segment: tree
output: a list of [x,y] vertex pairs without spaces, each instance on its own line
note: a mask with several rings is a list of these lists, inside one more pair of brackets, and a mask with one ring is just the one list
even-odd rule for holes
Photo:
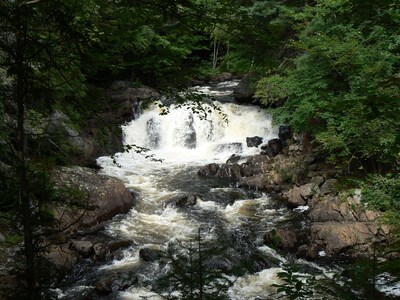
[[11,179],[15,176],[23,231],[25,264],[25,271],[27,286],[27,297],[31,299],[40,297],[37,288],[37,271],[35,245],[35,232],[33,226],[33,217],[35,213],[35,205],[40,199],[33,191],[29,170],[34,162],[34,158],[29,150],[28,137],[27,110],[33,108],[38,109],[54,102],[57,97],[63,98],[68,94],[83,90],[79,67],[80,47],[84,40],[76,17],[90,7],[91,1],[80,2],[74,1],[0,1],[0,50],[2,54],[0,61],[1,67],[5,70],[10,82],[11,88],[7,89],[8,93],[2,93],[3,115],[16,121],[9,122],[7,134],[2,137],[2,148],[7,147],[11,149],[12,159],[8,159],[5,164],[10,174],[6,179]]
[[286,68],[273,71],[258,83],[258,97],[266,104],[285,100],[283,107],[275,111],[275,115],[279,121],[289,123],[296,130],[310,133],[319,149],[330,154],[332,160],[343,165],[348,165],[349,169],[362,168],[373,171],[385,171],[385,165],[393,165],[398,155],[399,134],[400,93],[398,76],[399,36],[398,29],[400,12],[399,4],[394,1],[329,1],[319,0],[314,7],[309,7],[301,17],[306,24],[298,35],[298,41],[292,43],[298,54]]

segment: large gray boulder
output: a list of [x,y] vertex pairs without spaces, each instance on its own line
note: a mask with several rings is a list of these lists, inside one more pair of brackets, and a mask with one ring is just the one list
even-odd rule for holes
[[234,90],[233,95],[236,101],[241,102],[248,103],[252,103],[254,100],[255,90],[257,77],[255,75],[250,73],[250,74],[245,75],[239,83]]
[[134,197],[121,180],[107,176],[98,174],[97,172],[91,169],[82,167],[63,167],[53,171],[52,178],[57,192],[63,203],[54,206],[54,217],[58,227],[61,228],[68,226],[72,228],[89,227],[110,219],[119,214],[128,212],[134,203]]
[[327,194],[318,196],[309,201],[310,209],[308,215],[311,222],[311,234],[310,238],[311,248],[308,255],[312,257],[318,255],[318,251],[324,251],[326,255],[335,255],[343,253],[358,256],[367,256],[372,254],[373,248],[373,244],[380,243],[389,243],[392,239],[390,227],[384,225],[379,222],[379,213],[367,210],[360,202],[360,194],[357,193],[344,199],[343,195],[335,196],[335,190],[333,194]]

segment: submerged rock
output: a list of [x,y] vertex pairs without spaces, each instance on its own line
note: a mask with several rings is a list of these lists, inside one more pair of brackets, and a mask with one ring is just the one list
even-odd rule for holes
[[195,194],[190,194],[186,195],[182,195],[174,197],[171,199],[170,199],[165,202],[167,205],[171,204],[176,206],[179,207],[193,206],[194,205],[197,203],[197,197],[199,197]]

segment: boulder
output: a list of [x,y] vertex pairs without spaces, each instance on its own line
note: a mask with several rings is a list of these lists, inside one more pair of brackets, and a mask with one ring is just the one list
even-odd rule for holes
[[189,194],[187,195],[182,195],[174,197],[171,199],[170,199],[165,202],[167,205],[171,204],[177,207],[183,207],[192,206],[196,204],[197,200],[197,195],[195,194]]
[[55,184],[56,192],[62,204],[54,207],[54,211],[56,222],[59,228],[70,226],[70,230],[80,228],[88,228],[104,221],[109,220],[118,214],[127,213],[133,205],[134,201],[133,196],[121,180],[107,176],[98,174],[97,172],[91,169],[82,167],[62,167],[53,171],[51,178]]
[[53,245],[47,248],[44,256],[46,260],[52,264],[56,269],[62,272],[67,272],[71,270],[76,264],[78,259],[76,254],[74,250],[70,249],[68,244],[61,245]]
[[298,188],[300,188],[300,192],[301,196],[305,199],[309,199],[310,198],[314,195],[317,195],[319,191],[319,189],[317,185],[313,183],[309,183],[304,185],[303,185]]
[[306,200],[303,198],[301,194],[302,190],[300,187],[294,186],[293,188],[288,191],[287,196],[288,201],[287,199],[289,205],[294,207],[303,206],[307,204]]
[[108,242],[108,250],[111,254],[112,253],[120,249],[129,247],[132,245],[132,241],[123,239],[118,239],[120,240],[113,240]]
[[337,192],[337,187],[336,189],[337,183],[337,179],[329,179],[324,182],[325,183],[321,186],[320,190],[322,194],[336,194]]
[[262,144],[263,140],[263,138],[258,136],[253,136],[255,137],[246,137],[246,141],[247,147],[257,147]]
[[242,156],[236,154],[232,154],[228,159],[226,162],[226,164],[234,164],[239,162],[242,158]]
[[262,151],[263,150],[262,154],[265,155],[267,155],[271,157],[274,157],[280,153],[282,153],[281,152],[283,148],[283,144],[281,140],[279,139],[272,139],[268,141],[268,144],[261,146]]
[[311,178],[310,183],[313,183],[319,187],[323,184],[324,180],[325,179],[321,176],[315,176]]
[[329,255],[333,255],[343,253],[356,253],[360,255],[369,255],[372,250],[372,244],[375,242],[382,242],[386,241],[386,237],[382,236],[378,228],[377,224],[370,224],[362,222],[350,222],[346,223],[332,222],[325,222],[321,223],[313,223],[311,226],[311,240],[312,244],[323,246],[322,249]]
[[241,178],[242,176],[242,171],[241,167],[237,164],[232,164],[226,165],[228,164],[222,164],[219,169],[217,173],[217,177],[219,178],[226,179],[230,179],[237,180]]
[[81,241],[74,240],[73,242],[72,240],[72,246],[71,244],[72,249],[76,250],[82,257],[87,258],[93,253],[93,243],[89,241],[85,241],[81,240]]
[[147,262],[152,262],[157,260],[159,256],[157,252],[149,248],[143,248],[139,250],[139,257],[143,260]]
[[266,156],[260,154],[258,155],[254,155],[249,158],[246,162],[241,165],[242,175],[248,177],[253,176],[259,174],[266,173],[270,164],[270,158]]
[[253,188],[257,190],[263,190],[274,191],[275,186],[268,181],[268,177],[266,175],[262,174],[257,174],[257,175],[249,177],[244,177],[239,180],[239,185],[240,187]]
[[281,141],[285,142],[287,140],[291,139],[293,135],[290,126],[286,125],[280,125],[279,127],[278,136]]
[[131,272],[122,272],[120,273],[116,273],[112,274],[100,279],[95,285],[95,289],[98,294],[103,295],[108,295],[112,293],[125,290],[133,285],[138,279],[136,275]]
[[292,250],[296,248],[297,248],[298,243],[298,239],[297,235],[293,230],[289,230],[281,228],[277,229],[275,229],[267,232],[264,236],[264,244],[268,246],[271,246],[276,247],[282,250]]
[[101,261],[106,259],[107,252],[106,250],[106,246],[104,244],[100,243],[97,243],[93,245],[94,259],[98,261],[100,260]]
[[253,102],[253,98],[255,94],[255,86],[256,78],[254,74],[246,74],[235,88],[233,94],[234,97],[236,101],[241,102],[249,103]]
[[233,77],[231,73],[227,72],[223,72],[215,76],[213,76],[211,80],[217,82],[222,82],[232,80],[232,76]]
[[211,163],[199,169],[197,173],[200,177],[201,176],[207,177],[216,176],[219,169],[220,169],[220,165],[215,163]]

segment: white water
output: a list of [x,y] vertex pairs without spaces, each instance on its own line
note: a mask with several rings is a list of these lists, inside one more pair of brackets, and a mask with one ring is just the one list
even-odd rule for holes
[[[263,193],[246,191],[226,182],[201,178],[196,174],[199,168],[209,163],[224,163],[233,153],[244,157],[260,152],[260,148],[246,147],[246,137],[261,136],[265,142],[277,136],[277,129],[272,126],[271,117],[260,107],[213,102],[220,110],[209,113],[205,121],[186,107],[170,106],[168,115],[160,115],[159,105],[152,106],[135,120],[122,126],[125,144],[149,148],[149,153],[117,153],[115,157],[116,165],[110,157],[100,157],[98,161],[103,173],[120,178],[136,195],[136,204],[128,214],[117,218],[109,224],[106,230],[111,239],[131,239],[133,246],[123,250],[121,257],[99,268],[96,272],[134,272],[138,277],[138,283],[119,294],[117,299],[163,299],[163,292],[154,290],[153,285],[155,280],[170,270],[170,266],[159,261],[145,262],[139,257],[139,250],[143,248],[165,251],[170,243],[175,241],[188,242],[196,239],[200,227],[202,243],[219,246],[225,242],[231,264],[238,263],[242,258],[251,264],[258,264],[258,268],[250,267],[239,275],[226,275],[235,283],[225,292],[228,297],[235,300],[270,299],[280,298],[273,285],[282,283],[277,274],[288,260],[270,247],[263,245],[263,236],[266,231],[273,228],[278,224],[290,223],[293,215],[299,215],[309,207],[292,212]],[[193,91],[228,98],[237,82],[225,82],[215,87],[196,87]],[[178,208],[168,202],[172,197],[196,194],[197,202],[193,207]],[[82,284],[59,294],[60,298],[77,299],[82,296],[79,292],[88,288]],[[330,272],[317,265],[297,259],[297,263],[325,274]],[[250,254],[254,253],[263,258],[258,263]],[[183,297],[178,290],[173,293],[178,298]],[[228,254],[218,252],[214,255],[221,256]],[[162,162],[150,160],[149,155]],[[269,263],[263,264],[264,258]]]
[[[139,202],[126,217],[111,224],[107,229],[110,236],[130,239],[138,246],[125,250],[123,259],[101,268],[110,270],[131,269],[141,269],[144,262],[140,260],[138,252],[141,247],[156,249],[165,248],[168,242],[176,239],[182,241],[194,238],[200,226],[206,233],[203,239],[209,241],[217,239],[212,221],[218,219],[230,230],[238,230],[252,220],[268,226],[275,219],[285,219],[285,212],[272,206],[267,195],[254,199],[241,199],[229,204],[206,200],[199,198],[191,213],[186,212],[165,204],[172,196],[187,192],[187,186],[194,185],[188,189],[195,192],[199,180],[195,174],[198,167],[212,162],[223,163],[233,154],[245,156],[259,153],[260,149],[254,147],[250,148],[246,146],[246,137],[261,136],[265,142],[277,136],[277,129],[272,126],[271,117],[260,107],[213,102],[221,111],[212,111],[205,121],[186,107],[179,108],[171,106],[167,115],[160,115],[161,110],[157,104],[151,107],[135,120],[123,126],[124,140],[126,144],[149,148],[147,155],[152,155],[157,159],[163,159],[162,163],[144,158],[143,154],[131,153],[119,153],[115,155],[119,167],[112,163],[109,157],[98,158],[98,163],[107,175],[115,176],[124,180],[127,186],[137,192]],[[241,278],[231,287],[228,293],[232,299],[254,299],[257,295],[262,297],[261,288],[270,293],[276,289],[271,286],[277,282],[276,273],[278,269],[272,268]],[[142,287],[134,287],[120,295],[122,299],[140,299],[140,297],[158,297],[148,288],[149,281],[144,280]],[[238,82],[227,82],[219,85],[224,90],[220,91],[206,87],[198,87],[196,91],[215,96],[226,96],[232,93],[232,88]],[[209,193],[222,194],[232,192],[237,189],[227,187],[207,188]],[[151,277],[158,266],[153,263],[146,272],[146,277]],[[266,228],[260,228],[255,231],[262,235]],[[179,184],[171,184],[170,178],[174,178]]]

